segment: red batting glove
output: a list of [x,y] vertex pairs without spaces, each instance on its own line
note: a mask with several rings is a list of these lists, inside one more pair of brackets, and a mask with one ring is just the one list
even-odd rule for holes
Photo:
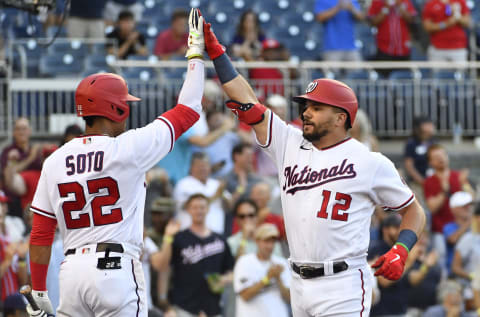
[[214,33],[211,29],[211,24],[209,23],[204,22],[204,33],[205,47],[208,54],[211,60],[213,60],[224,54],[226,50],[224,46],[220,44],[215,34]]
[[250,103],[244,104],[234,100],[227,100],[226,103],[227,107],[230,108],[233,113],[237,116],[239,120],[246,123],[250,125],[254,125],[259,123],[263,121],[266,108],[265,106],[259,103],[257,104]]
[[385,254],[380,257],[371,267],[377,269],[374,275],[377,276],[382,276],[390,280],[396,280],[400,279],[404,270],[405,263],[408,256],[408,252],[406,248],[400,245],[396,244]]

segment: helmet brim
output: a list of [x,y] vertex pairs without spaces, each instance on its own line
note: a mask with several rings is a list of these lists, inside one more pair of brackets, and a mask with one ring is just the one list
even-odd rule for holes
[[292,101],[302,104],[306,103],[307,100],[310,100],[307,95],[302,95],[298,96],[292,97]]
[[129,101],[139,101],[142,99],[137,97],[136,97],[132,95],[128,94],[126,99],[124,100]]

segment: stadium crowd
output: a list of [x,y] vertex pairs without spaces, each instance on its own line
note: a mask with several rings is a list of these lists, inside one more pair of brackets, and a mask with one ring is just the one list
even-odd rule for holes
[[[273,164],[256,143],[250,127],[236,122],[216,103],[223,98],[221,88],[215,80],[207,80],[203,104],[205,113],[195,125],[178,139],[172,152],[147,174],[147,192],[142,262],[149,293],[149,316],[290,316],[288,249],[279,196],[281,190]],[[396,282],[377,277],[371,316],[480,316],[480,205],[476,204],[476,181],[470,177],[467,169],[457,170],[450,169],[448,153],[435,134],[435,124],[426,117],[417,117],[414,123],[413,134],[405,143],[404,165],[398,166],[425,208],[429,221],[424,233],[410,254],[403,277]],[[420,9],[418,0],[376,0],[361,4],[355,0],[316,0],[312,9],[317,21],[323,25],[323,49],[321,58],[325,60],[410,60],[414,44],[410,26],[421,15],[423,28],[429,35],[428,60],[467,61],[467,30],[473,23],[465,0],[427,0]],[[26,305],[18,293],[19,287],[29,282],[28,245],[32,217],[29,208],[44,159],[57,148],[83,132],[81,126],[73,125],[66,129],[63,138],[56,143],[32,142],[30,121],[22,117],[15,121],[11,143],[3,148],[0,157],[1,180],[0,203],[0,261],[1,299],[4,316],[22,316]],[[106,47],[107,52],[121,59],[154,54],[161,59],[183,58],[187,45],[187,12],[173,9],[169,27],[158,33],[153,46],[147,44],[147,36],[136,28],[147,9],[137,0],[72,0],[66,31],[71,38],[109,38],[117,41],[119,45]],[[263,30],[255,10],[246,10],[240,17],[229,47],[232,56],[245,60],[286,60],[290,59],[289,44]],[[400,218],[377,207],[372,220],[368,258],[373,262],[393,245],[399,232]],[[289,113],[288,102],[283,96],[283,86],[256,89],[264,103],[282,119],[294,118],[291,124],[301,127],[301,121]],[[56,237],[52,250],[47,285],[53,306],[59,305],[58,273],[64,256],[61,239]],[[376,56],[363,56],[356,45],[354,23],[369,23],[378,28]],[[360,110],[350,134],[374,151],[378,151],[378,143],[366,114]],[[260,68],[250,70],[250,79],[281,79],[284,75],[276,69]],[[45,26],[58,25],[59,17],[52,14],[45,22]],[[289,75],[293,78],[299,75],[293,69]],[[111,30],[105,35],[105,24]]]

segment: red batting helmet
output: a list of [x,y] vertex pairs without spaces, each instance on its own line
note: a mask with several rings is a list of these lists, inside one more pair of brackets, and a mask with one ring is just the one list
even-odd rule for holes
[[141,99],[129,94],[126,82],[121,76],[110,73],[100,73],[88,76],[81,81],[76,90],[75,97],[77,116],[83,117],[86,116],[102,116],[116,122],[123,122],[129,115],[129,106],[126,101],[139,101]]
[[347,85],[339,81],[324,78],[322,79],[316,79],[308,84],[305,94],[299,96],[293,97],[293,101],[303,104],[308,100],[340,108],[346,111],[350,120],[350,125],[353,125],[356,115],[358,107],[358,102],[354,91]]

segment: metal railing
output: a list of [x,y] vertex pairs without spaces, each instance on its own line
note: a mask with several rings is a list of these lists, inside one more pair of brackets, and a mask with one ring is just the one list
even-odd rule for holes
[[[405,136],[411,133],[413,116],[422,114],[430,116],[436,124],[440,135],[450,135],[457,124],[461,125],[464,135],[474,136],[480,134],[480,81],[476,79],[475,72],[480,66],[480,62],[453,63],[439,62],[313,62],[307,61],[299,63],[279,62],[266,63],[262,62],[234,62],[236,66],[247,79],[251,68],[275,68],[283,73],[283,80],[249,80],[259,96],[274,92],[281,92],[289,101],[292,96],[302,93],[310,80],[321,72],[325,76],[340,78],[352,87],[357,95],[360,107],[366,111],[372,122],[373,129],[378,136]],[[2,87],[8,83],[8,88],[4,94],[0,91],[0,100],[7,100],[6,105],[0,108],[0,136],[7,136],[11,130],[13,120],[21,115],[31,118],[34,135],[42,137],[58,134],[63,121],[69,121],[68,114],[73,116],[75,112],[74,91],[81,78],[66,79],[14,79],[1,83]],[[183,78],[169,78],[169,70],[180,69],[186,70],[186,61],[127,61],[115,61],[110,65],[119,73],[123,73],[129,68],[141,68],[155,71],[140,79],[127,79],[131,92],[143,99],[137,106],[132,107],[129,123],[130,128],[142,126],[173,106],[183,83]],[[406,69],[412,71],[412,78],[392,80],[377,78],[375,70],[382,69]],[[439,71],[454,68],[456,77],[448,79],[421,77],[423,70]],[[358,78],[349,75],[349,71],[366,70],[369,75],[365,78]],[[295,104],[289,104],[290,118],[295,118],[298,112]],[[289,75],[291,69],[296,69],[299,76],[292,80]],[[212,63],[206,62],[207,71],[212,71]],[[222,100],[219,96],[218,107],[223,109]],[[347,70],[343,75],[339,73],[340,69]]]

